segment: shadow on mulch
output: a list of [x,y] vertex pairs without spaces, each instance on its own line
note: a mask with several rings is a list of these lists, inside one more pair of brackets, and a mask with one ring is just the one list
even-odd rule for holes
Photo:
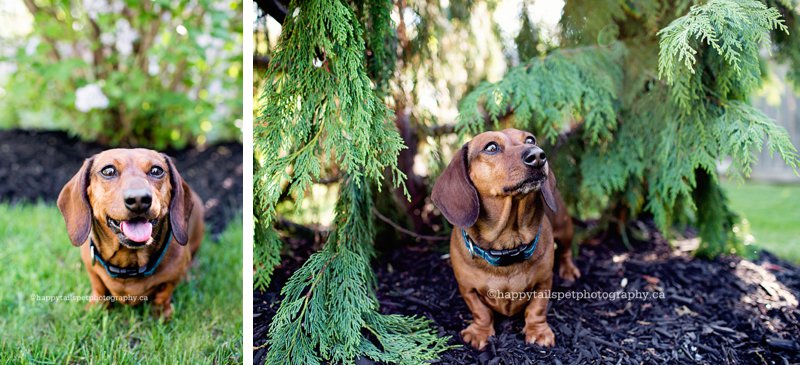
[[[92,143],[83,142],[62,132],[45,132],[16,130],[0,131],[0,202],[34,202],[39,201],[54,202],[63,186],[78,170],[85,159],[110,147]],[[243,174],[243,158],[242,145],[238,143],[224,143],[201,148],[163,151],[173,158],[182,176],[199,195],[203,200],[206,208],[205,221],[212,234],[216,235],[222,232],[228,223],[242,208]]]
[[[414,245],[396,248],[383,254],[374,265],[378,281],[377,294],[382,312],[426,316],[441,336],[452,336],[450,344],[463,346],[443,353],[440,364],[793,364],[800,363],[799,330],[797,300],[800,295],[800,268],[763,251],[755,262],[734,257],[723,257],[713,260],[694,259],[670,248],[669,244],[657,234],[653,234],[650,241],[637,243],[633,251],[628,251],[617,242],[605,242],[595,247],[583,246],[576,261],[583,275],[571,288],[564,287],[555,278],[554,291],[600,292],[633,291],[664,292],[664,299],[634,300],[551,300],[547,319],[556,334],[557,344],[551,349],[525,345],[522,333],[523,320],[520,316],[495,320],[497,334],[483,353],[462,345],[459,333],[472,319],[458,291],[445,245]],[[290,238],[287,243],[289,251],[276,271],[269,291],[254,293],[254,343],[257,347],[265,342],[269,323],[280,305],[280,289],[289,277],[313,251],[312,243]],[[255,364],[262,364],[268,348],[260,348],[254,355]],[[358,363],[371,364],[370,360],[362,359]]]

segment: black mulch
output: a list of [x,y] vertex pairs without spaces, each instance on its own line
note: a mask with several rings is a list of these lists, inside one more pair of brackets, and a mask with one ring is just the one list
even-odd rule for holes
[[[54,202],[63,186],[78,170],[85,159],[108,148],[98,144],[84,142],[60,132],[40,132],[16,130],[0,131],[0,201],[13,203],[42,201]],[[241,143],[225,143],[206,147],[202,149],[194,148],[180,150],[164,151],[173,158],[182,176],[204,201],[206,209],[205,220],[213,234],[220,233],[237,212],[241,212],[243,184],[243,152]]]
[[[555,291],[662,291],[665,298],[645,300],[551,300],[548,319],[557,337],[556,348],[548,349],[525,345],[521,317],[501,319],[495,323],[497,334],[483,353],[465,346],[445,352],[439,362],[445,364],[778,364],[800,364],[800,331],[797,299],[800,295],[800,268],[765,252],[754,262],[726,256],[712,261],[696,259],[674,250],[658,234],[653,234],[651,241],[638,243],[633,251],[628,251],[618,243],[608,241],[594,247],[583,246],[576,261],[584,276],[570,288],[563,287],[556,278]],[[432,320],[439,334],[452,336],[451,345],[462,345],[459,333],[472,319],[458,291],[444,246],[416,244],[384,253],[375,265],[382,312],[424,316]],[[264,344],[270,320],[279,306],[279,288],[314,249],[311,243],[293,239],[288,242],[290,254],[285,255],[268,291],[254,293],[254,345]],[[255,352],[255,364],[263,363],[267,348],[261,348]]]

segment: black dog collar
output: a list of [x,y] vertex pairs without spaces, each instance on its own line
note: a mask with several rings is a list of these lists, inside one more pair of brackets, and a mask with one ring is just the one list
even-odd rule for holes
[[147,265],[140,267],[131,267],[125,268],[113,265],[104,260],[100,255],[92,239],[90,237],[90,250],[93,266],[96,260],[103,266],[108,274],[113,278],[121,278],[125,279],[130,278],[135,278],[146,277],[152,275],[160,264],[167,250],[172,239],[172,231],[170,225],[167,231],[168,237],[164,245],[163,244],[156,260],[150,260]]

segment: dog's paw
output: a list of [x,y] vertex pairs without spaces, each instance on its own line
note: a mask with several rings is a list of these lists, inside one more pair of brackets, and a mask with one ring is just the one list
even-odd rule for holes
[[581,277],[580,269],[570,260],[565,260],[560,263],[559,270],[559,276],[563,281],[570,282],[574,282]]
[[166,321],[170,319],[173,313],[173,308],[171,303],[167,303],[165,304],[155,304],[151,307],[153,315]]
[[479,326],[473,323],[471,324],[465,329],[461,331],[461,335],[464,342],[470,345],[474,348],[478,350],[483,350],[488,343],[488,339],[495,334],[493,326]]
[[533,326],[526,325],[524,329],[525,339],[526,337],[526,343],[531,344],[535,344],[544,347],[551,347],[555,345],[555,336],[548,324],[544,323]]
[[90,300],[84,307],[84,309],[88,311],[93,310],[96,308],[99,309],[104,309],[109,307],[110,306],[106,303],[102,301],[92,301]]
[[92,294],[88,302],[85,306],[85,310],[91,310],[95,308],[104,309],[109,308],[111,304],[110,302],[102,299],[106,295],[97,293],[92,293]]

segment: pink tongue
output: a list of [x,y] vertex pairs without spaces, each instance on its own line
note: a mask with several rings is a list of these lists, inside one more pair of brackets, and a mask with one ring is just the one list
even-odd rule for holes
[[152,234],[152,225],[149,221],[145,221],[121,221],[121,227],[122,233],[129,239],[133,241],[142,243],[147,242],[150,238]]

